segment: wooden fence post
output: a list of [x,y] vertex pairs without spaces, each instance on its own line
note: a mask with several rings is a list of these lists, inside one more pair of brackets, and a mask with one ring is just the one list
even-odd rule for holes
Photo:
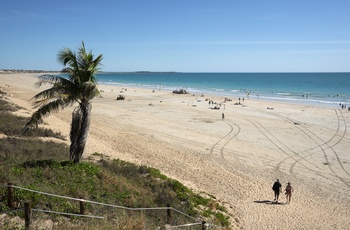
[[[81,215],[85,215],[85,202],[83,201],[79,201],[80,205],[80,213]],[[81,196],[80,199],[83,199]]]
[[205,230],[206,228],[206,222],[204,221],[202,221],[202,230]]
[[24,206],[25,216],[25,230],[30,230],[32,212],[30,203],[29,202],[25,202]]
[[170,208],[170,204],[167,204],[167,224],[172,224],[172,209]]
[[8,206],[10,209],[14,209],[15,208],[14,201],[14,194],[13,190],[12,183],[8,183],[8,192],[7,196],[8,202]]

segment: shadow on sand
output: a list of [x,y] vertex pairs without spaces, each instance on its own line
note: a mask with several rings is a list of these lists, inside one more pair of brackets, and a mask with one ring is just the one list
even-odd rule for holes
[[266,200],[256,200],[258,201],[254,201],[254,203],[262,204],[275,205],[284,205],[285,203],[278,202],[274,201]]

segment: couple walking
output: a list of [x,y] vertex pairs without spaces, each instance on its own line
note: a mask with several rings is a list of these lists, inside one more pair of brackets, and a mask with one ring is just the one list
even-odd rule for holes
[[[274,201],[277,202],[278,202],[279,195],[282,189],[282,186],[278,178],[274,183],[272,189],[274,191],[275,197]],[[292,186],[291,186],[289,182],[288,182],[286,187],[285,190],[285,194],[287,199],[287,203],[290,203],[291,197],[294,190]]]

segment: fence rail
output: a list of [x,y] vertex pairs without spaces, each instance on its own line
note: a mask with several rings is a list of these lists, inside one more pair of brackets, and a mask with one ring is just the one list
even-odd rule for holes
[[[25,211],[25,228],[30,229],[32,211],[39,212],[55,214],[73,216],[88,218],[102,219],[106,218],[102,216],[85,215],[85,204],[87,203],[120,209],[131,211],[139,211],[162,210],[167,210],[167,217],[168,227],[173,228],[184,228],[199,225],[201,225],[201,229],[216,228],[219,227],[205,222],[206,221],[199,220],[181,211],[174,208],[169,205],[167,207],[145,208],[133,208],[110,204],[93,201],[80,198],[76,198],[54,194],[44,192],[13,185],[10,183],[1,185],[0,183],[0,188],[7,188],[7,200],[8,206],[11,210],[0,212],[0,214],[15,213],[13,212]],[[18,189],[30,192],[48,196],[77,201],[80,203],[80,214],[69,213],[52,211],[39,209],[32,209],[29,202],[24,203],[24,208],[16,208],[14,202],[14,189]],[[195,222],[179,225],[175,225],[171,226],[170,221],[168,221],[172,219],[172,212],[175,212],[188,218],[193,220]]]

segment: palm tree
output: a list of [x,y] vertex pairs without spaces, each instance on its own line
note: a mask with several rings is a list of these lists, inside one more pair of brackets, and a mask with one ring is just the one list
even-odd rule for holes
[[77,53],[74,52],[68,48],[64,48],[58,52],[58,61],[66,66],[61,72],[66,76],[48,75],[39,76],[39,81],[35,84],[38,88],[47,83],[53,86],[35,95],[32,99],[35,99],[34,108],[39,108],[33,114],[26,126],[26,130],[32,127],[37,127],[42,121],[44,116],[48,115],[52,112],[57,111],[75,103],[79,103],[72,113],[72,118],[70,134],[70,160],[76,163],[80,163],[85,147],[90,126],[91,108],[92,110],[91,102],[93,98],[99,94],[97,87],[97,82],[94,74],[99,70],[103,56],[99,55],[95,60],[91,52],[87,53],[83,42]]

